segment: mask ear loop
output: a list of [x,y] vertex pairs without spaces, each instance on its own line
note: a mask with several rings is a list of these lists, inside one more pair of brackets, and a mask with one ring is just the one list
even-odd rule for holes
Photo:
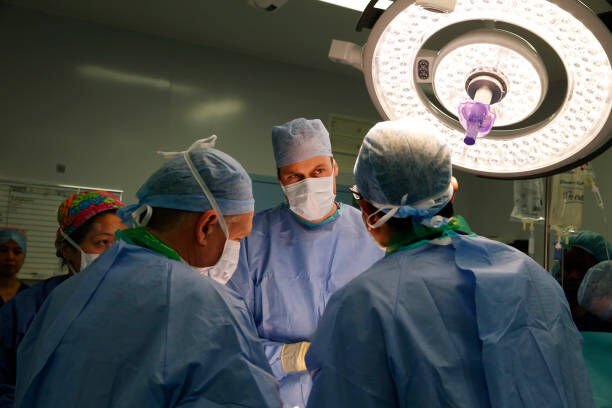
[[[72,247],[80,252],[81,257],[85,256],[85,253],[81,247],[73,240],[60,228],[59,229],[60,235],[61,235],[63,239],[67,241]],[[76,274],[79,272],[74,269],[70,263],[65,260],[64,260],[72,274]]]
[[73,248],[83,252],[82,248],[73,240],[60,228],[59,227],[59,231],[61,235]]
[[368,227],[371,229],[376,229],[382,226],[383,225],[398,212],[399,208],[400,207],[394,207],[389,209],[389,211],[376,222],[373,225],[370,220],[373,216],[383,211],[388,208],[383,208],[379,209],[373,213],[368,216],[367,221]]
[[184,159],[194,178],[202,190],[209,201],[214,210],[217,212],[220,226],[223,231],[225,235],[227,240],[229,240],[229,233],[228,228],[223,215],[217,203],[209,189],[199,173],[196,169],[189,155],[189,151],[185,151],[183,154]]
[[[152,216],[153,210],[151,206],[147,204],[143,204],[131,214],[133,222],[136,227],[143,227],[147,226]],[[143,216],[144,213],[144,218]]]
[[[407,193],[402,198],[399,206],[389,206],[380,208],[375,212],[369,215],[367,219],[367,224],[370,229],[375,229],[380,227],[383,225],[398,212],[401,206],[405,205],[405,201],[407,200]],[[372,224],[370,222],[370,218],[376,214],[380,213],[380,212],[388,209],[389,210],[386,214],[379,219],[376,223]]]

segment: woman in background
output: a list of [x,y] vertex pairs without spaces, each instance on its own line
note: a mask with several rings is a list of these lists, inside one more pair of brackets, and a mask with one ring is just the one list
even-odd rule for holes
[[4,227],[0,229],[0,306],[2,306],[18,293],[29,287],[19,280],[16,275],[18,274],[24,263],[27,249],[27,236],[25,230],[13,227]]

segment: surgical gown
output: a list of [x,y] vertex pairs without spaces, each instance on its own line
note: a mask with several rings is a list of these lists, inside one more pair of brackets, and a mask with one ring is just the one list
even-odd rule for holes
[[280,383],[283,403],[290,407],[305,406],[312,383],[307,372],[286,374],[282,369],[280,355],[283,344],[310,340],[331,295],[341,287],[367,269],[385,254],[377,247],[365,228],[359,211],[352,207],[341,204],[339,215],[331,222],[316,226],[308,226],[300,222],[289,211],[285,204],[259,213],[255,216],[252,233],[243,242],[238,270],[228,284],[243,296],[249,309],[253,315],[259,334],[265,341],[265,351],[273,371]]
[[166,258],[148,249],[119,241],[89,267],[57,288],[49,297],[30,328],[18,351],[16,405],[23,407],[212,407],[229,406],[252,407],[279,407],[278,387],[271,373],[251,319],[243,303],[234,292],[196,273],[187,265]]
[[333,296],[314,336],[306,361],[314,382],[308,407],[484,407],[507,408],[530,407],[586,408],[594,406],[582,352],[580,335],[573,323],[563,292],[551,276],[529,257],[503,244],[480,237],[453,234],[452,238],[432,241],[419,247],[405,248],[388,256]]
[[53,277],[20,292],[0,308],[0,408],[14,407],[14,393],[16,378],[16,360],[17,348],[21,342],[35,317],[47,297],[56,287],[67,279],[71,275],[63,275]]

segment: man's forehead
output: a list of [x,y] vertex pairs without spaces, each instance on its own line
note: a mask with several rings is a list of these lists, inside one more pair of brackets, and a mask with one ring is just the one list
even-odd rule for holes
[[12,240],[8,240],[0,244],[0,247],[5,247],[10,248],[19,247],[20,249],[20,246],[16,241]]
[[331,166],[331,157],[327,156],[318,156],[306,160],[294,163],[284,166],[280,168],[281,172],[298,172],[307,171],[315,168],[321,166]]

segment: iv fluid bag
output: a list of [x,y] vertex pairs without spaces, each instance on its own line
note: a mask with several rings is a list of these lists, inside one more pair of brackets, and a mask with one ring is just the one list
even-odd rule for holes
[[533,179],[531,180],[517,180],[513,182],[514,194],[514,206],[511,215],[512,218],[522,221],[535,222],[543,221],[545,216],[544,199],[544,179]]
[[582,224],[585,189],[585,185],[590,183],[591,177],[590,169],[587,167],[581,167],[570,171],[553,176],[552,181],[550,212],[550,225],[558,229],[567,231],[580,229]]

